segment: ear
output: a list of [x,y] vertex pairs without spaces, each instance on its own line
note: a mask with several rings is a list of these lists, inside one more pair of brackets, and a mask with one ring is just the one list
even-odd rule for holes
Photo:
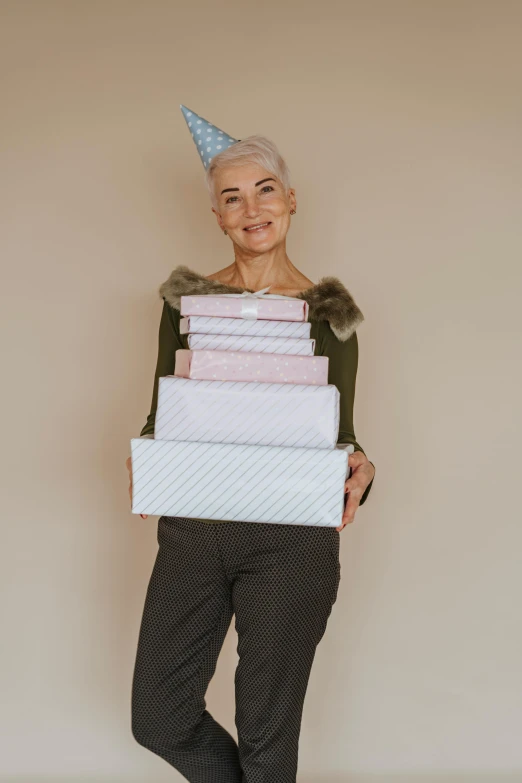
[[225,229],[224,228],[223,223],[221,216],[214,207],[211,207],[212,211],[216,216],[218,224],[221,230]]
[[297,205],[295,194],[295,189],[293,188],[289,188],[288,193],[289,202],[290,208],[295,210]]

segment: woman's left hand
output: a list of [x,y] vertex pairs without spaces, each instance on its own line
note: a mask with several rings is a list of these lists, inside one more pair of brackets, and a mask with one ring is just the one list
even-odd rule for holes
[[375,475],[375,468],[365,455],[361,451],[357,451],[349,455],[349,466],[353,469],[350,478],[345,481],[345,492],[349,493],[342,519],[342,524],[336,530],[341,531],[345,525],[354,521],[355,514],[363,494]]

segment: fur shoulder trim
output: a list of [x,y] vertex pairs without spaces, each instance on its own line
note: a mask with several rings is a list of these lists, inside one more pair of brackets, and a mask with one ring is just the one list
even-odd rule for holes
[[[347,289],[337,277],[325,276],[317,283],[299,293],[296,298],[304,299],[309,304],[309,320],[328,321],[335,336],[343,342],[349,338],[365,318]],[[245,290],[252,291],[212,280],[184,265],[178,265],[159,289],[160,296],[172,307],[180,310],[180,296],[235,293],[241,293]]]

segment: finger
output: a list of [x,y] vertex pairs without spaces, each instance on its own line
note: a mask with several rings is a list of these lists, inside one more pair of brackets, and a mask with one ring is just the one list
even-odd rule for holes
[[147,519],[148,517],[148,515],[144,514],[140,514],[140,517],[143,519]]
[[369,482],[367,477],[360,473],[357,475],[353,475],[348,479],[345,480],[344,489],[345,493],[347,492],[354,493],[357,495],[363,496],[362,495]]
[[347,493],[345,494],[344,505],[343,514],[341,524],[340,526],[336,527],[336,530],[340,532],[344,527],[347,523],[346,518],[346,510],[348,503],[349,498],[349,494]]
[[344,527],[349,524],[350,524],[354,521],[354,517],[352,516],[348,516],[345,514],[344,514],[342,519],[342,523],[343,527]]
[[360,497],[356,497],[353,492],[351,492],[348,499],[343,515],[342,520],[344,524],[351,524],[354,520],[355,514],[359,506]]
[[366,456],[360,451],[356,451],[348,455],[348,465],[354,468],[358,467],[368,461]]
[[348,510],[352,511],[357,509],[359,505],[363,492],[358,487],[349,492],[347,496],[347,500],[345,503],[343,511],[343,515],[347,513]]
[[351,514],[347,512],[346,511],[343,515],[342,521],[344,526],[351,524],[354,520],[354,514]]
[[348,479],[345,482],[344,488],[345,492],[351,492],[349,493],[355,492],[356,493],[360,490],[362,495],[362,483],[366,483],[362,477],[353,476]]

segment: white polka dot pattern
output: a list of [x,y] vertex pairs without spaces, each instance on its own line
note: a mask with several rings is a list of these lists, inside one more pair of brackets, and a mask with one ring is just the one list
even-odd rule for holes
[[[158,522],[158,551],[145,600],[132,683],[132,732],[136,741],[175,768],[190,783],[296,783],[299,740],[306,692],[316,649],[325,631],[340,585],[339,534],[334,528],[261,524],[253,525],[236,522],[220,525],[203,525],[196,520],[179,517],[161,517]],[[205,693],[216,668],[218,656],[234,614],[239,659],[235,675],[237,741],[206,709]]]
[[[229,136],[216,126],[209,122],[192,111],[182,104],[179,105],[187,124],[189,131],[194,125],[198,126],[195,133],[199,135],[205,133],[205,139],[198,139],[197,147],[205,142],[205,147],[199,150],[204,167],[207,168],[212,158],[239,140]],[[191,132],[193,139],[195,135]]]
[[276,354],[236,351],[220,351],[177,349],[175,356],[174,374],[179,377],[204,380],[218,380],[301,383],[316,385],[328,385],[328,356],[304,356],[285,354]]

